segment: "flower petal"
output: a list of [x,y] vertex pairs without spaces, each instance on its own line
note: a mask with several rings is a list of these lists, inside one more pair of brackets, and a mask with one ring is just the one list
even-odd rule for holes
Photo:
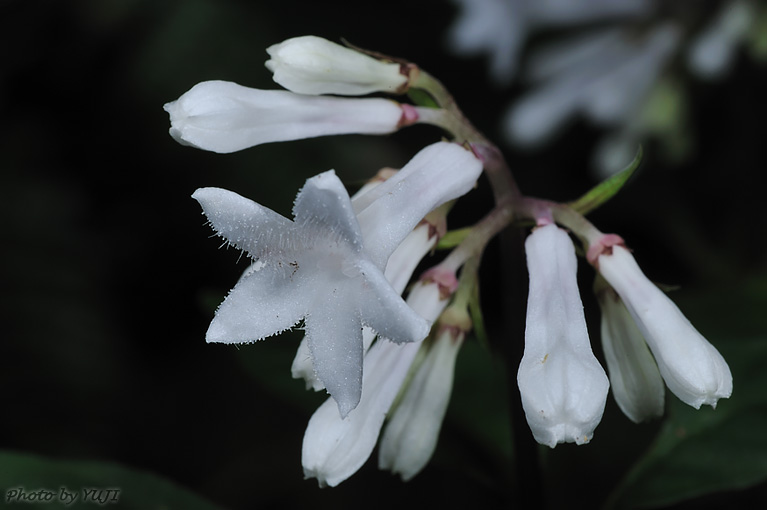
[[431,327],[430,323],[412,309],[392,287],[382,274],[370,261],[359,261],[359,268],[365,281],[361,295],[359,296],[362,321],[381,336],[396,343],[413,342],[419,342],[427,336]]
[[306,313],[308,306],[303,296],[306,292],[307,282],[300,270],[287,270],[279,267],[275,264],[267,264],[258,270],[246,274],[235,286],[218,309],[205,337],[208,342],[239,343],[253,342],[279,333],[297,324]]
[[199,188],[191,197],[199,202],[211,225],[218,235],[224,238],[231,244],[240,249],[247,251],[250,256],[256,259],[283,251],[286,247],[285,242],[293,228],[293,224],[290,220],[267,208],[251,200],[230,191],[218,188]]
[[350,199],[345,188],[332,169],[307,180],[305,185],[297,195],[293,210],[296,223],[308,231],[312,230],[324,239],[312,239],[321,242],[327,241],[334,242],[341,240],[358,253],[362,248],[362,237],[357,219],[353,211]]
[[337,404],[341,417],[346,417],[350,411],[360,402],[362,378],[363,348],[362,341],[362,323],[358,314],[352,313],[356,307],[351,305],[357,301],[356,289],[337,280],[325,279],[313,283],[324,287],[327,291],[315,301],[305,319],[306,338],[317,375]]

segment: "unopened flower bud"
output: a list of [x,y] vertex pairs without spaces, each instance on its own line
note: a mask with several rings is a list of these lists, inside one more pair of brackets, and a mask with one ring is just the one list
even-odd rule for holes
[[595,290],[602,314],[601,323],[601,339],[613,395],[620,408],[628,418],[637,423],[662,415],[664,409],[665,387],[656,363],[641,333],[626,307],[615,291],[600,278],[601,287]]
[[400,73],[401,64],[382,61],[357,51],[315,36],[303,36],[289,39],[281,43],[269,47],[267,51],[271,57],[265,64],[268,69],[274,73],[273,80],[292,92],[314,95],[325,94],[352,95],[363,95],[377,92],[400,93],[405,87],[409,77]]
[[670,299],[644,275],[631,254],[625,247],[618,245],[598,257],[598,269],[622,299],[643,335],[654,356],[661,374],[668,387],[679,399],[697,409],[704,404],[715,406],[719,398],[728,398],[732,391],[732,375],[726,362],[719,352],[699,333]]

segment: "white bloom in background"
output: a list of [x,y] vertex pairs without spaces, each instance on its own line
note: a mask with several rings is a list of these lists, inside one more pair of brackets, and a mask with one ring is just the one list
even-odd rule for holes
[[660,372],[643,336],[622,300],[611,287],[605,285],[596,292],[602,314],[601,323],[601,338],[613,395],[620,408],[627,417],[636,423],[661,416],[664,410],[665,388]]
[[397,93],[405,87],[408,77],[400,73],[400,64],[382,61],[355,50],[340,45],[316,36],[304,36],[289,39],[281,43],[269,47],[267,51],[271,58],[265,64],[268,69],[274,73],[273,80],[292,92],[315,95],[320,94],[363,95],[375,92]]
[[235,193],[215,188],[202,188],[194,194],[216,232],[231,244],[247,252],[250,257],[265,264],[241,279],[218,309],[206,335],[208,342],[240,343],[256,341],[291,328],[303,318],[315,371],[337,403],[340,413],[345,416],[359,402],[362,373],[362,324],[368,325],[385,337],[398,342],[420,341],[428,334],[429,324],[411,309],[391,287],[377,266],[371,262],[363,248],[363,239],[347,193],[334,172],[330,171],[309,179],[295,200],[293,222]]
[[[306,478],[316,478],[321,486],[335,486],[355,473],[367,460],[375,447],[384,420],[402,385],[421,344],[412,343],[399,345],[391,342],[377,341],[370,349],[364,359],[364,369],[362,395],[359,405],[344,420],[340,417],[331,399],[322,404],[310,419],[304,438],[302,450],[302,462]],[[418,282],[408,296],[407,303],[422,316],[431,321],[435,321],[446,305],[448,300],[441,298],[439,285],[435,282],[426,283]]]
[[219,153],[230,153],[260,144],[340,134],[387,134],[397,130],[403,117],[403,110],[398,103],[387,99],[375,98],[358,99],[302,95],[280,90],[259,90],[224,81],[208,81],[197,84],[175,101],[166,104],[164,108],[170,115],[171,124],[170,133],[179,143]]
[[456,358],[464,339],[465,333],[455,328],[445,328],[436,338],[406,389],[401,400],[391,416],[384,432],[379,450],[379,468],[389,470],[400,475],[404,481],[410,480],[422,470],[430,459],[436,447],[441,427],[449,402],[452,389]]
[[645,99],[679,42],[680,32],[676,26],[669,24],[652,29],[642,38],[623,30],[611,28],[559,42],[532,55],[529,74],[535,85],[533,89],[512,107],[506,119],[506,129],[509,137],[520,145],[537,145],[546,141],[571,118],[577,114],[583,114],[596,123],[607,126],[618,126],[635,118]]
[[666,385],[679,399],[697,409],[704,404],[715,406],[719,398],[728,398],[732,391],[732,375],[726,362],[718,351],[698,332],[669,298],[645,276],[628,250],[620,245],[612,246],[612,252],[598,256],[598,270],[621,298],[630,312],[653,354]]
[[553,224],[534,229],[525,242],[530,283],[526,322],[525,347],[517,378],[523,406],[528,423],[537,442],[553,447],[562,442],[588,443],[601,419],[609,387],[608,378],[591,350],[582,304],[576,281],[577,263],[573,244],[567,233]]
[[720,78],[728,72],[740,43],[746,37],[752,23],[754,14],[752,3],[742,0],[736,0],[723,5],[714,20],[699,34],[693,39],[688,49],[688,62],[692,71],[703,78],[712,79]]
[[614,18],[636,17],[646,14],[652,2],[643,0],[454,0],[460,7],[459,15],[449,34],[448,42],[455,52],[466,55],[489,54],[491,73],[499,82],[509,81],[515,74],[522,49],[528,36],[541,29],[567,26]]

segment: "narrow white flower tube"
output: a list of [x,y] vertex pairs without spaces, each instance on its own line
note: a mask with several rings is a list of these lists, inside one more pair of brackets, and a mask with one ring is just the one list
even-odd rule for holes
[[642,335],[626,307],[615,291],[600,279],[604,285],[596,293],[602,314],[601,323],[601,339],[613,395],[619,407],[628,418],[637,423],[661,416],[664,410],[665,387],[657,365]]
[[462,331],[452,328],[445,328],[430,347],[422,364],[419,365],[402,398],[385,429],[379,448],[379,468],[389,470],[400,475],[404,481],[410,480],[424,468],[430,459],[436,447],[440,431],[449,402],[452,389],[456,359],[465,335]]
[[444,203],[457,198],[469,192],[482,172],[482,163],[469,151],[454,143],[438,142],[422,149],[396,174],[352,203],[357,215],[367,251],[373,261],[383,268],[392,253],[402,241],[427,214]]
[[292,92],[315,95],[322,94],[355,95],[363,95],[375,92],[397,93],[403,89],[408,80],[407,76],[400,73],[400,64],[382,61],[355,50],[340,45],[316,36],[302,36],[287,40],[266,49],[271,58],[264,65],[272,72],[274,81]]
[[398,103],[387,99],[373,98],[359,99],[309,96],[278,90],[259,90],[224,81],[208,81],[197,84],[175,101],[166,104],[164,108],[170,115],[171,124],[170,133],[179,143],[219,153],[229,153],[265,143],[294,140],[337,134],[386,134],[396,130],[404,113]]
[[724,358],[694,327],[671,300],[645,276],[628,250],[622,246],[614,245],[611,253],[604,253],[598,257],[598,270],[622,299],[643,335],[654,356],[661,374],[667,386],[680,400],[697,409],[704,404],[714,407],[720,398],[728,398],[732,391],[732,375]]
[[560,442],[588,443],[601,419],[609,387],[608,377],[592,353],[576,278],[577,264],[573,243],[566,232],[551,224],[534,230],[525,243],[530,283],[527,311],[524,354],[519,369],[517,378],[523,406],[528,423],[536,440],[553,448]]
[[[358,406],[342,419],[333,400],[329,399],[321,405],[310,419],[304,437],[302,451],[302,461],[305,477],[317,479],[320,486],[335,486],[354,474],[364,463],[373,451],[386,415],[399,391],[421,344],[417,343],[398,344],[385,341],[375,343],[364,358],[362,396]],[[409,294],[407,302],[415,311],[428,320],[435,321],[446,305],[448,300],[441,299],[439,285],[432,282],[427,284],[418,283]]]

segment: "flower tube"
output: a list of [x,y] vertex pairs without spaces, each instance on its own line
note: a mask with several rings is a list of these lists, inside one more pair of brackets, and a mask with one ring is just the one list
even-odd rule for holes
[[704,404],[714,407],[720,398],[728,398],[732,391],[732,375],[724,358],[694,327],[671,300],[645,276],[628,250],[624,246],[616,245],[598,257],[598,270],[622,299],[643,335],[654,356],[663,379],[668,387],[680,400],[697,409]]
[[465,332],[457,328],[445,328],[437,336],[407,387],[401,401],[394,411],[384,432],[379,450],[379,468],[389,470],[400,475],[404,482],[410,480],[424,468],[430,459],[436,447],[440,431],[448,406],[452,389],[456,358],[465,337]]
[[524,354],[518,372],[518,383],[525,415],[537,442],[553,447],[562,442],[575,442],[580,445],[589,442],[602,417],[609,386],[608,377],[592,353],[576,279],[577,263],[572,241],[566,233],[553,224],[535,229],[525,242],[530,283],[527,311]]
[[194,86],[177,100],[166,104],[163,108],[169,113],[171,122],[170,135],[181,144],[219,153],[230,153],[261,144],[341,134],[387,134],[397,130],[406,115],[399,103],[386,99],[372,98],[358,99],[331,97],[308,96],[280,90],[259,90],[224,81],[205,81]]
[[642,334],[628,310],[616,292],[600,278],[601,284],[596,291],[598,302],[602,312],[601,325],[601,339],[613,395],[619,407],[628,418],[637,423],[662,415],[664,410],[665,388],[660,372]]

